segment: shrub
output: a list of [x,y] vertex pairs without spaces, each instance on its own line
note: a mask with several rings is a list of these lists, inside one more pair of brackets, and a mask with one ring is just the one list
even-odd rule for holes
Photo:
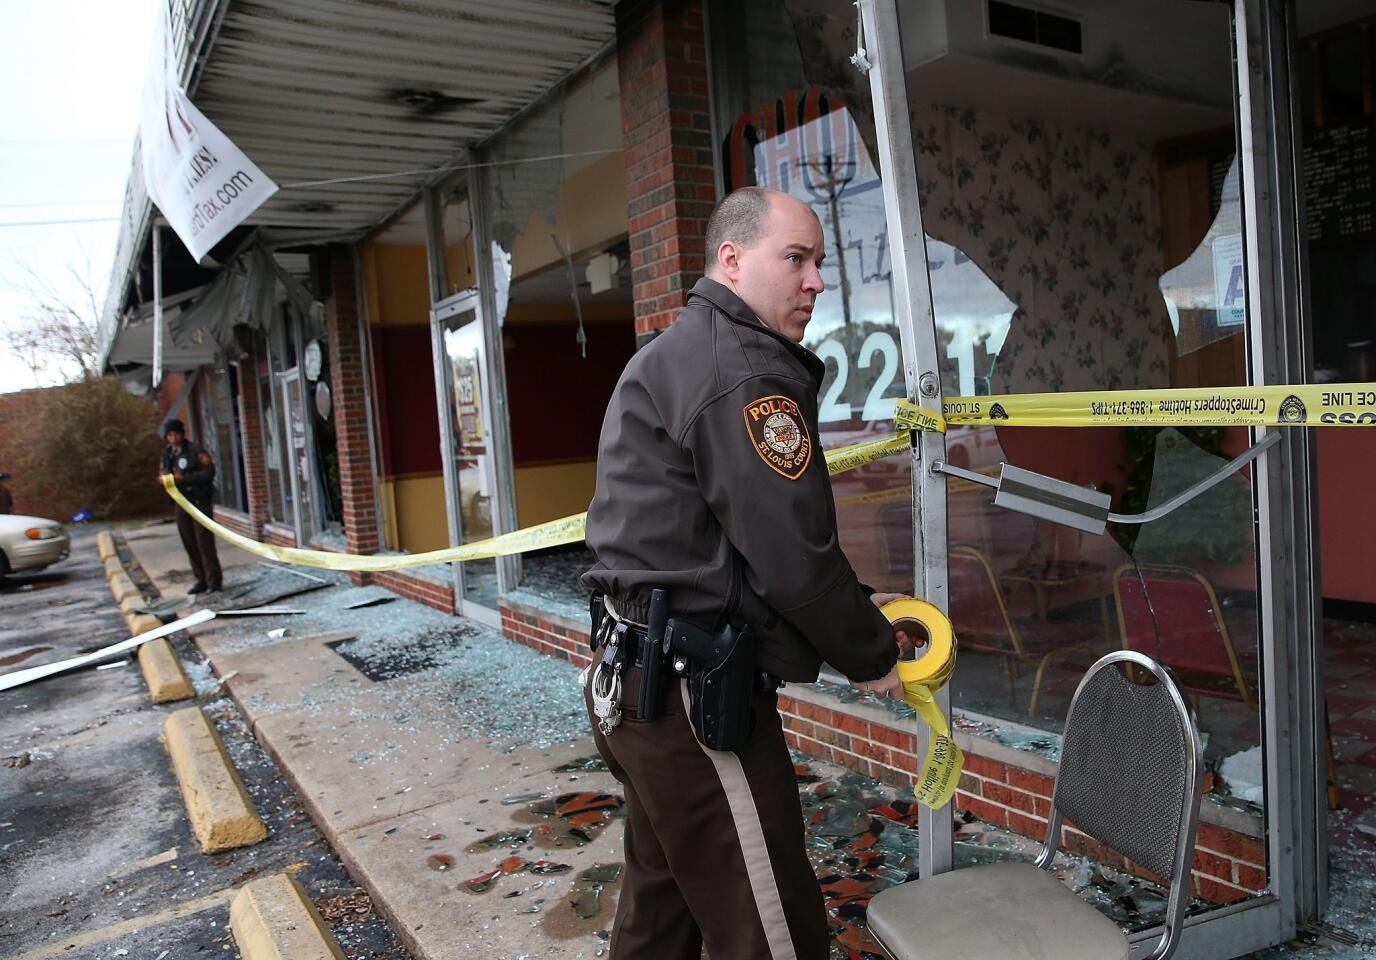
[[49,504],[49,512],[61,519],[84,507],[100,519],[166,511],[169,500],[156,486],[160,448],[158,411],[151,397],[133,397],[116,377],[103,377],[77,381],[48,391],[32,425],[21,433],[20,470],[14,488],[17,497],[22,486],[31,501]]

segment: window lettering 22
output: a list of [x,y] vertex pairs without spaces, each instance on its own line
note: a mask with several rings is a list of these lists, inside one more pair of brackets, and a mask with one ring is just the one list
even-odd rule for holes
[[[866,370],[873,367],[876,354],[882,362],[878,373],[866,394],[860,418],[866,422],[892,418],[894,411],[894,396],[885,396],[895,381],[899,368],[899,351],[893,335],[884,331],[874,331],[859,346],[857,366]],[[819,411],[819,423],[823,424],[851,420],[853,416],[853,404],[843,399],[849,379],[851,360],[841,342],[835,339],[826,339],[815,349],[816,355],[824,361],[834,363],[836,367],[836,376],[824,392]]]

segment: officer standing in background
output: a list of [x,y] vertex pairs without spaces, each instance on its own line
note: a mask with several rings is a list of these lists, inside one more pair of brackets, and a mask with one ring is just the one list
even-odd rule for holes
[[[170,419],[164,424],[162,433],[166,444],[162,452],[161,473],[175,477],[176,487],[198,510],[209,516],[213,511],[213,495],[216,468],[209,454],[185,437],[185,426],[180,420]],[[219,592],[222,588],[222,574],[217,552],[215,535],[178,505],[175,509],[178,532],[189,559],[195,580],[187,593]]]
[[[784,193],[753,187],[735,191],[719,204],[707,226],[707,271],[674,324],[630,360],[610,401],[600,437],[596,491],[587,519],[587,542],[597,561],[582,580],[593,592],[594,663],[585,680],[597,747],[626,792],[626,874],[611,939],[611,960],[698,960],[704,942],[712,960],[825,960],[830,941],[821,891],[805,854],[801,804],[775,701],[781,682],[814,682],[824,660],[846,675],[855,687],[897,699],[903,694],[895,669],[901,640],[877,608],[894,595],[869,595],[840,549],[830,480],[818,436],[817,397],[826,367],[801,342],[822,283],[823,231],[810,208]],[[743,709],[731,703],[732,675],[744,675]]]

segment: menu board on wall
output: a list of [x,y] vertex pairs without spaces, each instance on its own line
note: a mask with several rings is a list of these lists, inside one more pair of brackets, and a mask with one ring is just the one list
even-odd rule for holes
[[1303,172],[1305,184],[1307,235],[1310,242],[1341,242],[1368,239],[1376,232],[1376,172],[1372,150],[1376,137],[1372,123],[1363,122],[1312,131],[1303,155]]

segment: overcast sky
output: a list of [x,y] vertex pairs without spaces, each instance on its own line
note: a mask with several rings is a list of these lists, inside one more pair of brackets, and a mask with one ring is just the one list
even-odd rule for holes
[[[159,0],[0,0],[0,139],[0,324],[9,324],[26,310],[27,296],[10,288],[12,284],[25,285],[24,270],[31,270],[57,284],[68,284],[68,268],[89,262],[99,301],[102,305],[112,265],[120,210],[136,132],[139,100],[145,77]],[[0,393],[42,385],[0,344]],[[107,217],[107,222],[30,225],[34,221],[74,220]]]

